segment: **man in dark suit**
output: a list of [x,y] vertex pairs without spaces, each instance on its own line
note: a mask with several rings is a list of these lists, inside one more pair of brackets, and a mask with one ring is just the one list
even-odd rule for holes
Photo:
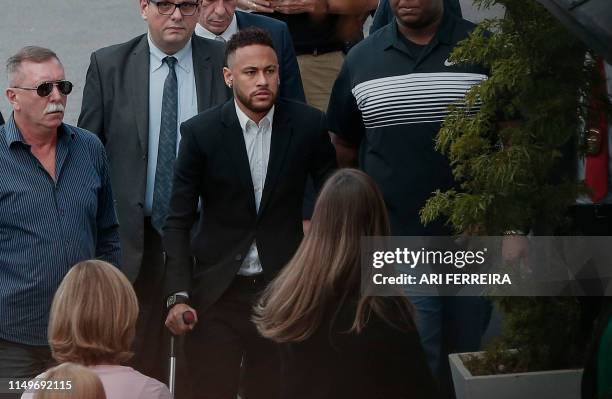
[[250,27],[258,27],[268,32],[272,39],[278,57],[280,69],[279,71],[281,83],[279,96],[305,102],[305,97],[298,65],[292,40],[287,25],[283,22],[268,17],[235,10],[236,6],[236,0],[203,0],[198,23],[195,31],[197,35],[207,38],[227,42],[238,30]]
[[167,340],[164,336],[163,320],[165,308],[162,286],[164,267],[161,233],[168,207],[175,155],[179,139],[178,128],[181,122],[214,105],[224,102],[231,95],[223,83],[223,45],[193,35],[198,16],[199,1],[191,0],[156,1],[152,0],[140,0],[141,15],[148,25],[148,32],[125,43],[103,48],[93,53],[87,74],[79,125],[97,134],[105,145],[110,161],[110,173],[116,200],[123,254],[123,270],[134,284],[139,299],[140,313],[135,346],[134,366],[141,371],[158,379],[166,380]]
[[[278,398],[278,355],[276,346],[259,336],[250,318],[256,296],[293,255],[302,238],[301,211],[306,177],[310,175],[318,189],[336,165],[323,113],[302,103],[277,98],[279,82],[278,62],[270,36],[262,29],[248,28],[240,31],[228,42],[224,72],[226,84],[233,88],[234,99],[203,113],[184,123],[181,128],[182,140],[177,161],[169,216],[164,231],[164,245],[167,251],[167,289],[171,308],[165,323],[174,334],[181,334],[193,330],[186,338],[188,362],[195,372],[202,397],[236,399],[241,360],[244,367],[241,398]],[[188,310],[200,317],[195,325],[186,325],[181,317]],[[202,205],[195,235],[191,237],[199,200]],[[183,296],[169,295],[184,291],[189,291],[188,307]],[[191,253],[196,256],[196,265],[192,270]]]

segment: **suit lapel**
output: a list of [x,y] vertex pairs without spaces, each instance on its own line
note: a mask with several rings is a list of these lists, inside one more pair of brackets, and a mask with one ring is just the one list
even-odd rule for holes
[[132,58],[127,66],[128,70],[127,75],[130,79],[126,82],[130,87],[133,107],[133,113],[135,120],[142,154],[146,155],[148,148],[149,122],[149,71],[150,59],[147,35],[145,34],[132,53]]
[[211,106],[212,98],[212,83],[213,73],[209,53],[206,48],[206,43],[194,36],[192,42],[192,54],[196,88],[197,96],[198,112],[201,112]]
[[282,102],[277,102],[274,113],[271,142],[270,154],[263,193],[260,205],[258,217],[261,216],[273,192],[287,155],[287,151],[293,132],[290,123],[290,115]]
[[224,141],[226,149],[230,156],[233,166],[236,170],[240,180],[247,191],[249,196],[248,205],[252,213],[256,213],[254,190],[246,147],[242,130],[236,112],[234,100],[232,99],[224,104],[222,110],[222,115],[223,123],[226,127],[226,131]]

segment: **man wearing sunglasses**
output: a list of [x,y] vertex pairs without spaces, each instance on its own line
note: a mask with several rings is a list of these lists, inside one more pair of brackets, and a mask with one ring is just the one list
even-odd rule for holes
[[80,261],[92,258],[100,258],[119,266],[120,258],[119,231],[115,213],[105,152],[99,140],[89,132],[62,122],[67,98],[73,85],[65,79],[63,67],[55,53],[47,48],[25,47],[6,61],[9,84],[5,94],[14,110],[4,125],[0,126],[0,235],[0,378],[33,377],[46,369],[52,361],[46,334],[49,308],[56,289],[71,266]]
[[174,162],[180,138],[179,125],[199,112],[226,101],[230,95],[222,76],[224,46],[220,43],[195,36],[194,31],[199,16],[200,0],[140,0],[140,12],[148,27],[148,32],[127,42],[97,50],[92,54],[84,89],[82,107],[78,125],[98,134],[109,154],[111,179],[115,193],[123,253],[123,270],[134,284],[139,300],[140,312],[134,351],[133,366],[143,373],[163,381],[168,380],[166,372],[169,336],[164,330],[165,305],[161,285],[165,268],[161,238],[161,231],[168,210]]

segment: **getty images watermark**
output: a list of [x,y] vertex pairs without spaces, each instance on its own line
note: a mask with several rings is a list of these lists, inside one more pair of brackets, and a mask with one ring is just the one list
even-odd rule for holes
[[[415,251],[405,247],[397,248],[393,251],[374,251],[372,265],[376,269],[380,269],[387,265],[405,266],[411,269],[421,266],[437,265],[447,267],[453,267],[460,270],[467,266],[484,265],[486,260],[487,247],[480,250],[445,250],[427,250],[423,248]],[[401,273],[396,276],[386,276],[381,273],[375,273],[372,280],[375,285],[389,284],[412,285],[418,284],[423,285],[443,285],[490,284],[497,285],[512,284],[510,273],[469,273],[424,273],[419,276],[415,274]]]
[[549,296],[568,295],[591,296],[612,295],[612,243],[612,237],[502,237],[445,237],[366,237],[362,239],[362,289],[369,295],[419,295],[423,296],[450,295],[468,296],[481,295],[530,296]]

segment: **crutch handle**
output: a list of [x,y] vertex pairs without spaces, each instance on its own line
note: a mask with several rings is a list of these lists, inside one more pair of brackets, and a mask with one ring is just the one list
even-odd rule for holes
[[195,317],[192,311],[186,310],[182,315],[183,322],[188,325],[193,324],[195,321]]
[[[173,398],[175,393],[176,371],[176,367],[175,336],[171,334],[170,347],[170,356],[169,379],[169,383],[168,385],[171,394]],[[191,326],[195,321],[195,317],[194,313],[188,310],[188,311],[183,312],[182,317],[184,323]]]

